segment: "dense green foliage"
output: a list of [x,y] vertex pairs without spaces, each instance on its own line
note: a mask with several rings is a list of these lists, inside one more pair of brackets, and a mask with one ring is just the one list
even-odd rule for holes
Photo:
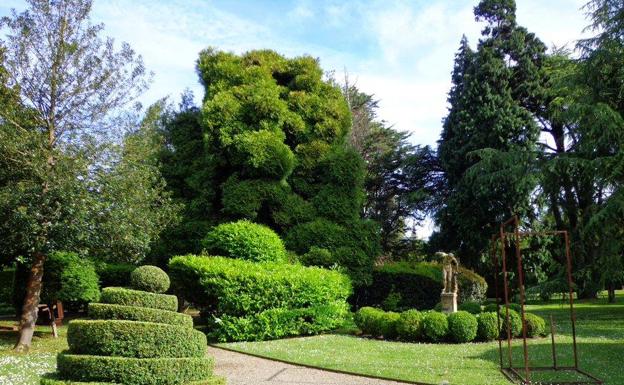
[[204,357],[206,348],[206,338],[204,334],[192,328],[160,323],[123,320],[75,320],[70,322],[68,330],[68,342],[70,353],[75,354],[105,356],[146,358],[179,357]]
[[[306,56],[289,59],[269,50],[252,51],[239,55],[208,49],[200,53],[197,68],[205,93],[201,108],[186,106],[179,111],[166,114],[163,129],[165,144],[161,154],[162,172],[174,194],[185,206],[183,222],[169,230],[164,239],[173,241],[163,247],[163,254],[200,253],[201,241],[211,226],[237,219],[245,219],[268,226],[284,237],[287,248],[302,256],[315,246],[327,249],[331,253],[332,262],[345,267],[357,285],[369,282],[374,259],[379,255],[378,226],[361,221],[360,216],[363,200],[364,165],[360,156],[345,143],[352,118],[348,106],[338,87],[322,79],[323,73],[316,59]],[[212,253],[236,257],[220,250]]]
[[452,340],[458,343],[472,342],[476,338],[478,329],[478,322],[476,317],[471,313],[464,311],[458,311],[448,316],[448,323],[449,335]]
[[424,314],[422,322],[423,335],[428,341],[435,342],[441,342],[448,334],[449,330],[449,326],[447,316],[443,313],[435,311],[429,311]]
[[522,320],[520,314],[514,310],[510,309],[502,309],[500,314],[502,321],[502,328],[501,333],[506,339],[509,332],[512,338],[515,337],[519,337],[522,333]]
[[103,303],[123,305],[142,307],[172,311],[177,311],[178,307],[178,302],[177,297],[173,295],[159,294],[123,288],[113,287],[107,287],[102,290],[101,295],[101,300]]
[[400,314],[393,312],[387,312],[371,307],[364,307],[359,309],[354,318],[357,326],[365,334],[377,337],[383,337],[387,339],[393,339],[397,337],[397,328],[400,321]]
[[546,324],[545,320],[541,317],[532,313],[525,313],[525,316],[527,337],[538,337],[546,334]]
[[478,326],[477,335],[479,340],[484,341],[489,341],[494,340],[498,338],[501,332],[501,328],[503,324],[501,320],[497,316],[497,312],[483,312],[477,316]]
[[239,258],[259,262],[285,262],[287,259],[287,253],[282,241],[276,233],[268,227],[245,220],[235,222],[222,224],[211,229],[202,241],[202,245],[209,254],[223,256],[231,258]]
[[189,255],[174,257],[170,262],[169,267],[175,292],[201,309],[204,316],[217,318],[210,337],[220,340],[262,339],[313,333],[330,330],[336,327],[345,316],[348,308],[346,300],[351,295],[351,285],[348,277],[337,271],[331,271],[315,267],[308,267],[279,263],[261,263],[231,258]]
[[423,314],[416,310],[413,309],[402,312],[396,326],[397,332],[398,337],[402,340],[409,341],[417,341],[421,340],[422,336],[422,322]]
[[57,300],[63,301],[69,305],[84,304],[98,300],[100,296],[99,283],[99,278],[95,270],[94,264],[90,261],[80,257],[77,253],[61,252],[53,252],[47,259],[44,267],[45,273],[41,298],[44,303],[52,303]]
[[458,308],[458,310],[466,311],[472,314],[477,314],[481,313],[482,309],[480,303],[468,301],[468,302],[461,303]]
[[14,282],[15,272],[15,268],[5,268],[0,270],[0,303],[6,303],[4,304],[12,303],[13,297]]
[[[356,292],[356,300],[359,305],[387,307],[388,302],[395,302],[394,310],[402,310],[411,308],[424,309],[432,309],[439,301],[439,297],[434,296],[430,293],[442,291],[442,277],[441,264],[424,262],[418,263],[399,262],[397,263],[389,263],[376,268],[373,272],[373,280],[371,286],[359,288]],[[487,284],[481,276],[467,269],[460,268],[458,280],[459,288],[459,300],[465,302],[483,300],[487,289]]]
[[189,327],[193,327],[193,320],[190,315],[159,309],[115,304],[95,303],[91,303],[88,307],[88,316],[92,319],[113,319],[163,323],[180,326]]
[[100,279],[100,287],[120,287],[126,285],[130,282],[131,273],[136,269],[137,265],[126,263],[116,263],[96,262],[96,271]]
[[130,276],[130,284],[133,289],[145,291],[153,293],[164,293],[170,288],[170,280],[167,274],[163,270],[156,266],[144,265],[133,270]]

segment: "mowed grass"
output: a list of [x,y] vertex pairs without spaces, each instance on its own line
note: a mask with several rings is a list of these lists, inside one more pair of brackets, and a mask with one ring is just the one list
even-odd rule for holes
[[[59,328],[60,338],[53,338],[50,326],[38,326],[35,333],[32,346],[28,354],[16,354],[12,350],[17,340],[17,332],[12,331],[0,330],[0,385],[35,385],[39,383],[40,376],[45,373],[53,372],[56,368],[56,354],[59,352],[68,348],[66,337],[66,326]],[[11,326],[15,325],[15,321],[5,320],[1,320],[0,326]]]
[[[458,385],[504,385],[510,383],[499,371],[499,357],[498,342],[459,344],[429,344],[390,342],[345,335],[325,335],[263,342],[221,344],[232,349],[290,362],[368,375],[381,376],[401,380],[439,384],[443,381]],[[604,380],[607,385],[624,385],[624,371],[619,363],[624,354],[624,296],[620,293],[617,304],[607,304],[605,299],[576,302],[578,359],[580,368]],[[571,327],[568,305],[558,301],[546,304],[529,305],[529,310],[549,320],[552,315],[556,325],[557,362],[559,366],[573,366]],[[551,341],[550,337],[530,340],[528,346],[531,364],[537,366],[552,366]],[[535,373],[535,380],[575,380],[584,379],[565,372]],[[511,348],[514,366],[521,367],[523,363],[522,340],[515,340]],[[506,349],[503,357],[506,363],[508,358]]]

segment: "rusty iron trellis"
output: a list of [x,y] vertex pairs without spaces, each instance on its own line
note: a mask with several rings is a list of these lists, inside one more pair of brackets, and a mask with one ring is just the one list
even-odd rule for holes
[[[502,223],[499,228],[499,233],[492,236],[492,243],[491,254],[495,268],[495,293],[497,300],[498,314],[504,304],[507,329],[506,331],[507,359],[506,365],[504,358],[503,337],[498,337],[500,368],[501,372],[512,382],[518,382],[523,385],[539,384],[544,385],[590,385],[595,384],[602,385],[603,381],[579,368],[576,335],[576,317],[574,307],[572,272],[572,265],[570,251],[570,239],[567,231],[520,231],[519,219],[516,215]],[[527,329],[525,313],[525,301],[524,276],[522,254],[520,243],[523,237],[548,236],[563,236],[565,244],[566,263],[571,327],[572,327],[573,355],[574,366],[557,366],[554,321],[551,316],[551,330],[552,366],[531,366],[529,359],[529,354],[527,342]],[[523,356],[523,364],[522,368],[514,367],[512,357],[512,340],[509,311],[509,295],[510,289],[508,277],[509,270],[507,264],[507,258],[505,246],[506,239],[515,242],[515,253],[517,262],[518,284],[520,299],[522,326]],[[535,371],[563,371],[575,373],[587,379],[576,381],[557,381],[551,382],[545,381],[531,382],[531,374]],[[499,276],[502,272],[503,279],[503,293],[500,293],[499,282]],[[496,244],[500,239],[500,249],[501,261],[499,261]],[[512,224],[514,228],[513,232],[505,232],[505,228]],[[501,319],[497,317],[499,330],[501,329]],[[500,263],[502,260],[502,271]],[[503,294],[502,301],[500,294]]]

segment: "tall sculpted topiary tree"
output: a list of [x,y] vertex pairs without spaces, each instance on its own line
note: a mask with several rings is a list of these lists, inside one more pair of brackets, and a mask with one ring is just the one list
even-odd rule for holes
[[142,266],[133,271],[131,278],[132,289],[128,288],[111,287],[103,289],[101,303],[89,304],[89,319],[70,321],[67,335],[69,350],[58,355],[56,374],[43,377],[40,385],[55,385],[89,383],[113,383],[133,385],[168,385],[172,384],[213,385],[226,384],[223,378],[212,376],[214,360],[206,356],[206,335],[194,329],[191,316],[177,312],[177,296],[161,294],[169,288],[169,278],[165,272],[154,266]]
[[[200,53],[197,68],[206,92],[201,109],[183,111],[172,118],[164,130],[169,146],[163,151],[163,172],[173,190],[186,204],[186,218],[176,231],[183,231],[196,250],[182,249],[173,252],[199,251],[198,239],[204,236],[187,227],[187,223],[199,223],[207,228],[220,222],[244,218],[267,225],[285,237],[287,247],[301,254],[308,252],[312,245],[327,248],[334,256],[334,261],[353,271],[364,271],[372,266],[372,260],[378,252],[378,241],[375,227],[360,219],[363,196],[364,169],[361,157],[345,144],[351,122],[349,108],[339,88],[323,80],[323,73],[316,60],[306,56],[288,59],[272,51],[252,51],[240,56],[208,49]],[[298,239],[305,234],[309,242],[304,244]]]

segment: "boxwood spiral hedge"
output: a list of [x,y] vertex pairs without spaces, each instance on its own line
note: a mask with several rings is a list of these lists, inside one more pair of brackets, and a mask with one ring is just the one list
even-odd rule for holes
[[[59,353],[57,359],[57,373],[41,379],[40,385],[106,384],[141,385],[210,385],[225,384],[224,380],[213,376],[213,359],[206,356],[206,336],[193,328],[188,316],[174,314],[171,310],[177,308],[177,300],[175,296],[151,293],[129,288],[105,288],[101,297],[103,303],[90,305],[89,314],[93,319],[71,321],[68,328],[68,340],[69,350]],[[142,287],[155,287],[158,291],[164,273],[153,271],[143,277],[140,283],[133,281]]]

